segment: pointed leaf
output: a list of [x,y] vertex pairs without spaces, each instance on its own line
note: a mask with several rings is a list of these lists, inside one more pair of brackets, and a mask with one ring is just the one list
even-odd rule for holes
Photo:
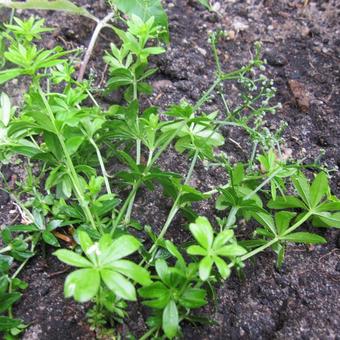
[[214,256],[213,259],[221,276],[224,280],[228,278],[230,275],[231,271],[227,264],[226,263],[223,259],[217,256]]
[[209,278],[213,262],[213,261],[210,256],[206,256],[200,261],[199,266],[199,275],[202,281],[206,281]]
[[287,196],[283,197],[277,197],[276,200],[270,200],[268,204],[268,207],[271,209],[277,209],[296,208],[307,209],[307,207],[301,200],[296,197],[292,196]]
[[179,317],[177,308],[176,303],[172,300],[171,299],[163,311],[162,322],[162,327],[164,332],[167,337],[171,339],[175,337],[178,331],[179,323]]
[[81,302],[85,302],[91,300],[96,294],[99,288],[100,282],[100,275],[96,269],[81,269],[75,271],[67,276],[65,283],[64,290],[65,297],[71,297],[73,296],[76,301]]
[[189,227],[191,232],[195,238],[198,243],[204,248],[207,249],[211,248],[213,241],[214,236],[213,235],[213,230],[209,221],[206,217],[198,217],[195,222],[196,223],[191,223]]
[[277,230],[279,235],[282,234],[288,229],[290,222],[295,215],[296,217],[296,213],[284,211],[282,211],[275,214],[275,222]]
[[120,274],[112,270],[106,269],[102,269],[100,273],[102,278],[104,282],[110,290],[114,292],[114,294],[115,294],[123,299],[131,301],[136,301],[136,293],[135,288],[132,283],[125,278]]
[[310,191],[310,198],[312,206],[315,207],[319,204],[323,196],[326,195],[329,189],[328,180],[327,176],[325,172],[320,172],[315,178],[313,182],[312,183]]
[[236,244],[232,244],[223,247],[215,251],[216,254],[221,256],[232,257],[244,255],[246,253],[247,253],[246,249]]
[[217,235],[213,243],[213,249],[218,249],[220,248],[233,238],[234,234],[234,231],[230,229],[229,229],[221,232]]
[[298,243],[315,244],[323,244],[327,242],[324,238],[316,234],[311,233],[307,232],[295,232],[297,233],[292,233],[287,235],[283,237],[280,238],[287,241]]
[[100,261],[101,265],[109,264],[113,261],[120,259],[129,255],[133,253],[138,250],[140,246],[140,242],[134,237],[129,235],[124,235],[113,241],[110,246],[101,253],[100,257]]
[[112,268],[122,274],[144,286],[149,285],[153,282],[151,280],[150,277],[150,273],[144,268],[136,264],[131,261],[125,260],[119,260],[114,262],[109,266]]
[[307,206],[309,207],[311,206],[310,191],[310,186],[306,178],[302,173],[294,178],[293,179],[293,183],[299,195]]
[[92,263],[82,256],[76,253],[66,249],[60,249],[53,253],[59,260],[69,265],[76,267],[86,268],[87,267],[92,267],[93,265]]
[[187,248],[187,253],[191,255],[195,255],[206,256],[207,254],[207,250],[198,245],[192,245]]

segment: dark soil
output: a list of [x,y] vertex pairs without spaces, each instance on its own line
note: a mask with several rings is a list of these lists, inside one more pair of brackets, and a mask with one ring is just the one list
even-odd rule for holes
[[[220,29],[228,31],[231,38],[221,43],[219,49],[224,69],[231,70],[245,64],[249,58],[255,41],[263,41],[264,54],[268,62],[267,75],[273,79],[278,90],[277,98],[284,106],[275,116],[268,117],[270,129],[275,130],[282,119],[288,122],[284,149],[296,159],[303,159],[307,163],[316,159],[333,170],[331,184],[335,194],[340,194],[340,134],[339,55],[340,49],[339,4],[336,0],[320,1],[311,0],[305,8],[302,0],[221,0],[218,13],[207,13],[195,0],[167,1],[171,35],[171,45],[167,53],[153,60],[161,70],[153,81],[155,92],[148,103],[164,108],[183,99],[194,102],[211,83],[214,72],[214,64],[207,40],[209,31]],[[200,327],[183,324],[184,339],[340,339],[340,233],[334,230],[321,230],[320,234],[327,238],[328,245],[314,247],[292,246],[288,248],[284,268],[279,272],[274,269],[275,257],[269,252],[259,255],[254,263],[247,263],[244,281],[234,276],[217,290],[217,308],[208,307],[201,311],[216,321],[216,325]],[[14,313],[30,324],[22,338],[33,340],[95,339],[95,335],[86,324],[85,307],[63,298],[63,283],[68,269],[51,256],[44,258],[38,256],[29,263],[21,278],[30,284]],[[50,47],[57,43],[69,48],[88,44],[94,24],[89,20],[52,13],[45,14],[48,25],[58,28],[44,43]],[[141,191],[137,197],[134,217],[157,230],[164,222],[171,203],[160,199],[161,193],[157,190],[152,193]],[[238,130],[225,130],[228,142],[224,148],[233,161],[245,159],[250,147]],[[132,333],[138,338],[146,329],[145,320],[148,313],[144,308],[133,309],[123,327],[118,327],[124,339]],[[225,175],[222,171],[206,171],[202,165],[196,169],[192,184],[206,191],[218,183],[222,183]],[[108,47],[113,34],[104,30],[94,58],[90,65],[98,83],[105,76],[100,52]],[[159,164],[162,168],[184,173],[187,168],[187,161],[170,149]],[[7,195],[1,193],[0,200],[1,210],[0,221],[3,225],[14,221],[18,211]],[[168,237],[180,242],[186,240],[185,220],[178,216],[173,224]],[[84,4],[99,17],[105,15],[105,8],[100,6],[101,1],[75,1]],[[201,214],[212,217],[215,212],[210,201],[197,206]],[[23,175],[20,165],[7,168],[6,176],[11,180]],[[5,90],[10,94],[19,96],[24,90],[23,84],[15,85]],[[213,99],[206,108],[209,112],[222,106],[217,98]],[[100,99],[109,104],[119,100],[118,94]],[[231,86],[229,99],[232,104],[235,90]],[[241,144],[242,149],[237,148],[232,140]]]

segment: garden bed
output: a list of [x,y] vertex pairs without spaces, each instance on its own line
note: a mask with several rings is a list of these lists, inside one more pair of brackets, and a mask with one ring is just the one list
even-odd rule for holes
[[[210,13],[196,2],[197,1],[167,1],[166,7],[169,18],[171,42],[167,53],[151,60],[160,70],[151,82],[155,90],[153,95],[145,100],[145,105],[155,105],[163,108],[184,98],[190,102],[196,101],[209,86],[214,76],[215,67],[208,41],[208,32],[218,29],[227,30],[230,36],[218,46],[224,70],[232,70],[246,64],[256,40],[263,42],[263,53],[268,62],[266,73],[278,90],[276,99],[282,103],[282,108],[273,116],[267,115],[268,127],[273,130],[278,129],[281,119],[289,123],[284,135],[283,153],[307,163],[317,161],[331,169],[331,187],[335,195],[340,195],[340,142],[339,45],[337,17],[339,9],[335,1],[311,1],[305,6],[299,0],[283,1],[221,1],[217,13]],[[197,326],[183,324],[184,339],[256,339],[283,338],[335,339],[340,331],[340,231],[323,228],[320,233],[329,243],[319,246],[289,245],[283,268],[279,271],[274,267],[275,257],[271,252],[260,254],[255,261],[247,263],[243,281],[234,274],[217,291],[217,305],[203,308],[203,312],[217,323],[213,325]],[[23,336],[25,340],[94,339],[95,335],[85,321],[86,305],[81,305],[63,297],[64,280],[70,268],[51,255],[48,248],[46,256],[38,255],[30,261],[20,277],[29,284],[15,310],[15,315],[29,325]],[[42,42],[50,48],[57,43],[68,49],[87,45],[93,29],[93,23],[87,19],[60,14],[39,12],[46,20],[47,26],[57,28]],[[137,194],[133,217],[159,231],[171,207],[171,202],[163,199],[160,190],[150,191],[143,189]],[[145,322],[147,311],[142,305],[133,304],[129,308],[129,317],[117,329],[125,340],[130,335],[141,336],[147,329]],[[233,161],[244,161],[251,151],[241,132],[236,129],[224,128],[223,132],[227,142],[222,148]],[[207,191],[225,179],[223,171],[212,170],[206,171],[201,163],[193,173],[192,183],[202,191]],[[114,35],[108,30],[103,30],[89,66],[95,76],[98,85],[106,76],[104,65],[97,52],[107,49]],[[157,164],[164,170],[186,173],[188,165],[178,154],[170,149]],[[0,220],[2,224],[11,223],[19,211],[6,194],[1,193],[0,200],[1,209]],[[186,221],[179,215],[174,220],[166,238],[185,243],[187,234],[182,231]],[[107,10],[98,1],[76,1],[99,17],[103,17]],[[19,165],[6,167],[5,175],[11,183],[25,175]],[[202,216],[213,217],[215,213],[213,201],[209,200],[195,206]],[[118,103],[121,97],[116,94],[96,99],[107,105]],[[19,96],[26,90],[20,82],[13,89],[7,85],[6,93]],[[222,104],[217,96],[208,103],[207,111],[222,109]],[[230,86],[228,98],[232,103],[236,89]],[[247,233],[246,225],[239,232]]]

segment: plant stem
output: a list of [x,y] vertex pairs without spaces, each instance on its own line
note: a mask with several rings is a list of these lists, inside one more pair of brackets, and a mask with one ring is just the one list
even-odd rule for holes
[[310,211],[307,213],[298,221],[292,226],[285,231],[282,235],[277,236],[273,239],[267,243],[242,256],[240,258],[241,261],[244,261],[271,246],[277,242],[284,236],[291,233],[299,227],[305,222],[309,219],[309,217],[313,215],[313,211]]
[[108,178],[108,176],[103,160],[101,153],[97,145],[93,139],[94,138],[89,138],[90,143],[92,144],[96,151],[98,160],[99,160],[100,165],[102,174],[103,175],[107,193],[112,194]]
[[[155,150],[150,150],[150,153],[148,159],[147,165],[143,172],[144,175],[148,173],[148,172],[163,152],[182,129],[185,123],[184,121],[183,121],[170,137],[167,142],[162,145],[158,150],[155,155],[153,155],[154,151]],[[128,223],[132,210],[134,202],[135,197],[136,196],[132,197],[128,207],[130,216],[128,213],[126,219],[125,217],[125,222]],[[137,191],[139,187],[142,183],[140,180],[137,186],[136,191],[134,195],[136,195]]]
[[94,31],[89,44],[80,68],[77,81],[80,82],[82,81],[89,61],[93,52],[96,42],[98,38],[99,34],[104,26],[114,17],[115,13],[111,12],[101,20],[99,21],[98,22],[96,27]]
[[203,95],[198,101],[194,107],[194,111],[197,111],[209,98],[211,94],[214,90],[221,82],[222,81],[220,77],[218,77],[210,87]]
[[[10,245],[9,245],[1,249],[0,250],[0,254],[2,254],[8,252],[12,250],[12,246]],[[24,239],[23,238],[23,242],[27,242],[31,240],[32,240],[32,238],[34,237],[30,236],[28,237]]]
[[[163,238],[172,222],[178,211],[180,209],[179,202],[182,195],[182,192],[180,191],[177,196],[170,211],[167,219],[156,241],[152,246],[148,252],[151,253],[157,248],[157,242]],[[193,158],[188,172],[185,180],[184,184],[187,184],[189,182],[198,159],[198,151],[196,151]]]
[[68,152],[67,148],[64,141],[64,137],[61,135],[56,127],[55,117],[49,104],[44,93],[39,84],[38,86],[39,93],[43,101],[47,111],[49,117],[54,127],[56,135],[58,139],[63,150],[66,162],[67,167],[69,171],[69,175],[71,180],[78,200],[84,212],[86,217],[94,229],[97,230],[95,222],[89,207],[84,197],[83,192],[81,185],[79,181],[78,175],[73,164],[71,157]]
[[[25,259],[17,269],[13,275],[11,277],[8,290],[9,293],[12,293],[12,282],[20,273],[30,259],[32,257]],[[35,249],[37,242],[32,242],[31,247],[31,252],[33,253]],[[12,307],[9,307],[8,312],[9,317],[12,318],[13,318],[12,309]],[[32,237],[31,236],[26,239],[32,239]]]
[[156,326],[152,328],[143,335],[140,339],[141,340],[145,340],[149,338],[156,330],[157,332],[158,327]]

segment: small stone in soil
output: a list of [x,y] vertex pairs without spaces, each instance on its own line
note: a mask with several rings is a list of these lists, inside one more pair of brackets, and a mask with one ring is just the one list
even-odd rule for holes
[[287,60],[283,55],[278,53],[277,51],[272,50],[268,50],[264,53],[264,57],[267,61],[269,65],[276,67],[281,67],[286,65],[287,64]]

